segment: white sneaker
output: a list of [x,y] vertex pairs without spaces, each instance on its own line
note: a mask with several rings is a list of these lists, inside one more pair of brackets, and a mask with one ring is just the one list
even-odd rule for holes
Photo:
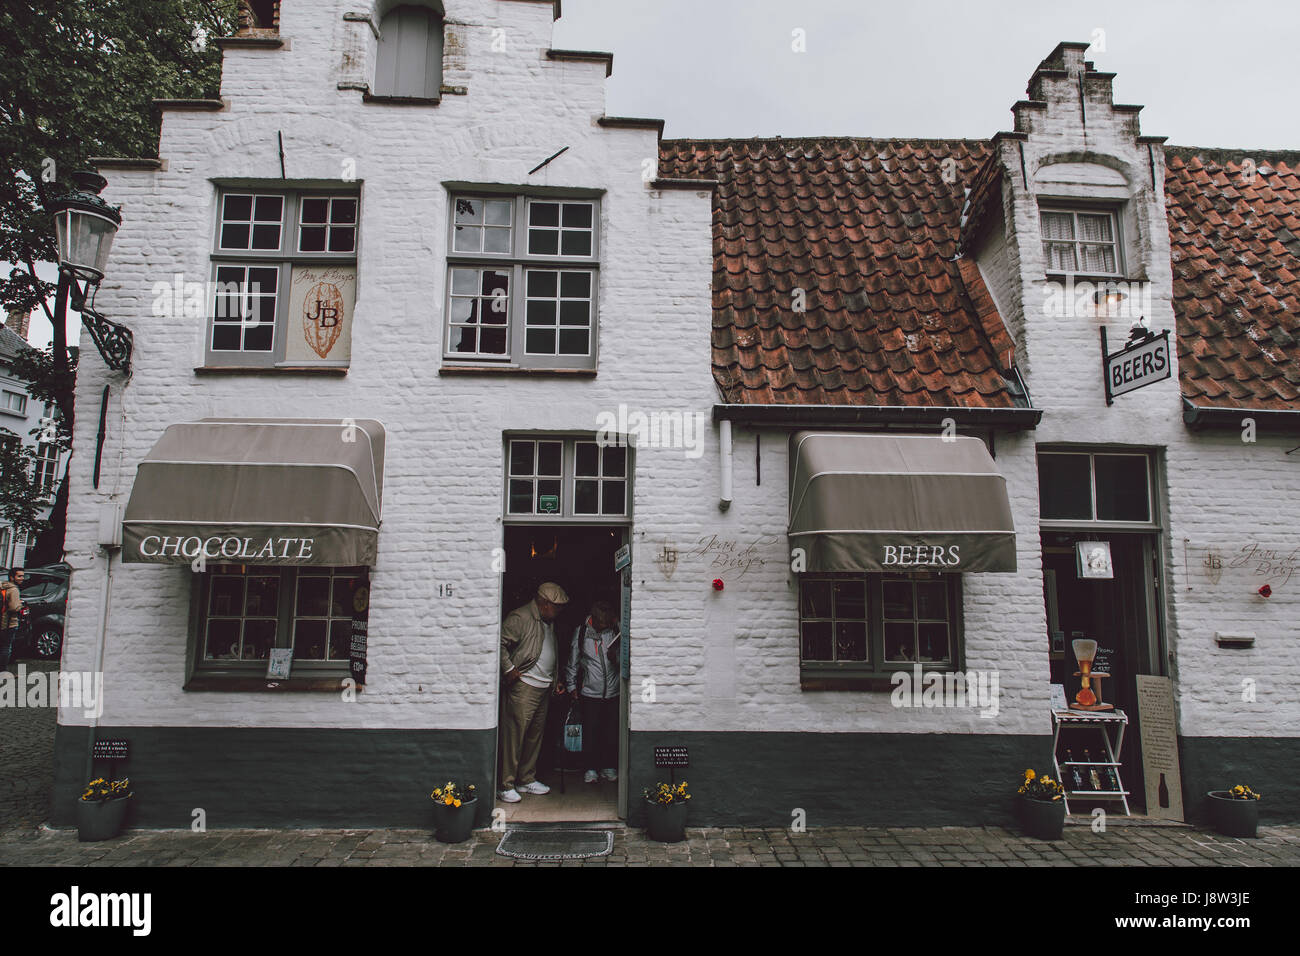
[[598,773],[594,770],[587,770],[584,775],[584,783],[590,784],[598,782]]
[[502,801],[510,803],[520,802],[522,798],[515,788],[511,788],[500,792],[499,796]]
[[601,776],[604,780],[613,782],[618,780],[616,769],[611,768],[607,768],[601,771]]
[[520,786],[516,788],[519,792],[536,795],[542,795],[548,793],[551,788],[539,781],[534,780],[533,782]]

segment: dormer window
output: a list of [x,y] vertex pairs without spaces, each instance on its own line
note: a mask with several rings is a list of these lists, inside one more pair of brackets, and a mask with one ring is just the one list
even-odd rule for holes
[[1075,274],[1095,276],[1121,275],[1121,261],[1116,220],[1112,212],[1102,210],[1043,209],[1040,217],[1043,248],[1049,274]]
[[380,22],[375,77],[371,92],[374,97],[431,100],[439,99],[442,82],[443,34],[443,17],[440,6],[400,5],[387,12]]

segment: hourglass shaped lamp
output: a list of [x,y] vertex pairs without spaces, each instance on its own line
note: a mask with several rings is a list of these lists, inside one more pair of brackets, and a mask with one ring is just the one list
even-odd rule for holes
[[1081,677],[1081,687],[1075,698],[1076,702],[1083,707],[1091,707],[1097,703],[1097,698],[1090,686],[1090,677],[1098,641],[1090,639],[1076,639],[1071,642],[1074,654],[1080,665]]

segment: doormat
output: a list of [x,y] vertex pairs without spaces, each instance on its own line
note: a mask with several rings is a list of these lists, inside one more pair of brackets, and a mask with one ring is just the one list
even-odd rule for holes
[[497,848],[497,854],[516,859],[536,861],[553,861],[580,859],[610,855],[613,844],[613,831],[585,830],[511,830],[506,833]]

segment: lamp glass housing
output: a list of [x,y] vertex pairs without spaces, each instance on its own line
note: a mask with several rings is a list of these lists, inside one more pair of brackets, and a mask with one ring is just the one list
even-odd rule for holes
[[108,217],[75,205],[71,205],[59,211],[55,216],[56,239],[60,266],[70,270],[81,278],[98,281],[103,278],[112,244],[119,226],[114,220]]

